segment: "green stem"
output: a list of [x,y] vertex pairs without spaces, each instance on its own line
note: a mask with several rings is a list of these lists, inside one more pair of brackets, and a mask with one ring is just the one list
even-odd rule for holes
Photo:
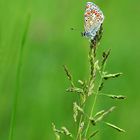
[[[76,140],[78,140],[78,139],[81,140],[81,134],[80,130],[81,132],[80,127],[83,117],[83,115],[81,114],[79,123],[78,128],[77,137],[76,135]],[[80,139],[79,138],[80,136]]]
[[[79,140],[77,139],[81,140],[82,135],[81,137],[82,130],[81,132],[81,126],[80,126],[82,122],[84,116],[83,112],[80,116],[79,124],[78,125],[78,129],[76,137],[76,140]],[[80,107],[81,105],[84,111],[84,107],[82,97],[79,102],[80,102]]]
[[23,37],[21,42],[21,46],[19,52],[19,56],[17,66],[16,82],[16,87],[14,97],[13,105],[12,110],[12,114],[10,124],[9,139],[9,140],[13,140],[14,131],[14,127],[16,124],[16,116],[17,110],[18,98],[20,90],[21,73],[22,65],[23,56],[23,52],[26,40],[28,28],[29,27],[30,15],[28,15],[27,20],[26,27],[24,31]]
[[23,51],[23,46],[20,50],[18,64],[17,68],[16,83],[16,87],[14,97],[13,109],[12,114],[10,128],[9,140],[13,140],[14,127],[16,123],[16,114],[17,110],[18,96],[20,90],[20,86],[21,72],[22,63]]
[[[95,94],[94,100],[93,103],[90,114],[90,118],[91,118],[94,110],[97,99],[99,92],[100,85],[102,84],[103,79],[102,75],[104,71],[106,63],[102,66],[101,70],[100,74],[101,73],[99,82],[97,90]],[[89,128],[90,124],[90,120],[88,120],[87,128],[86,128],[85,133],[85,137],[86,139],[87,135]]]

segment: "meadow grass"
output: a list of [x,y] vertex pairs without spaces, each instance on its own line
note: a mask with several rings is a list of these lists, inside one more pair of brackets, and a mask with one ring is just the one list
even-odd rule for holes
[[[112,79],[116,78],[122,75],[122,73],[117,73],[111,74],[106,72],[105,67],[110,54],[110,49],[102,53],[102,57],[100,60],[97,56],[99,43],[102,37],[103,29],[102,24],[98,32],[97,30],[96,36],[92,39],[90,40],[89,59],[90,66],[89,69],[90,72],[89,77],[87,80],[78,80],[78,83],[82,86],[77,86],[77,81],[73,81],[73,77],[67,66],[63,66],[67,77],[70,82],[70,86],[66,91],[70,93],[73,93],[78,95],[79,99],[75,99],[75,101],[73,104],[73,115],[74,123],[77,124],[77,130],[74,134],[65,127],[61,127],[60,129],[57,129],[53,122],[52,126],[53,124],[53,130],[55,134],[56,138],[56,140],[60,140],[62,137],[62,135],[69,137],[70,139],[77,140],[90,140],[94,138],[96,134],[100,132],[100,130],[96,130],[95,126],[99,124],[99,123],[103,123],[108,126],[120,132],[124,132],[126,131],[122,129],[115,125],[111,123],[105,122],[103,121],[105,117],[112,112],[113,112],[116,107],[114,106],[113,106],[107,110],[105,110],[105,109],[95,113],[95,109],[98,96],[101,95],[109,97],[113,97],[110,99],[123,100],[121,99],[126,99],[126,97],[122,95],[115,95],[105,94],[101,92],[104,87],[106,81]],[[90,108],[90,112],[86,109],[87,105],[89,105],[89,98],[92,98],[92,105],[88,107]],[[93,129],[91,132],[91,128],[94,128],[94,132]],[[97,105],[100,106],[100,104]]]
[[[25,53],[26,58],[23,70],[23,76],[21,80],[21,86],[20,95],[18,101],[22,103],[18,105],[16,121],[18,121],[18,126],[16,123],[16,135],[14,131],[14,139],[17,140],[38,140],[39,138],[43,140],[51,140],[54,138],[51,127],[51,121],[55,122],[58,127],[69,122],[72,131],[73,125],[71,127],[72,117],[69,115],[72,114],[71,106],[73,102],[73,96],[62,93],[68,84],[66,81],[61,65],[66,64],[73,72],[74,79],[81,79],[86,77],[88,72],[87,62],[88,46],[87,40],[80,37],[79,33],[69,31],[70,27],[78,28],[78,30],[82,31],[83,21],[83,15],[84,6],[86,1],[60,1],[44,0],[30,1],[22,0],[17,0],[9,1],[1,0],[0,3],[0,82],[0,139],[7,140],[9,133],[9,122],[11,115],[11,102],[13,102],[13,96],[15,92],[15,76],[17,69],[17,53],[19,57],[19,43],[21,39],[21,33],[23,30],[23,18],[28,7],[30,7],[33,14],[33,19],[32,24],[31,35],[28,39],[29,43],[26,43]],[[95,110],[100,110],[104,107],[106,108],[113,103],[119,105],[115,112],[109,117],[114,123],[127,129],[128,132],[125,136],[110,130],[108,134],[109,127],[104,129],[104,125],[99,125],[102,130],[96,137],[97,140],[107,139],[124,140],[139,139],[139,103],[139,80],[139,76],[140,66],[138,62],[140,58],[139,52],[140,48],[139,36],[140,28],[138,28],[140,23],[139,14],[133,14],[140,12],[140,1],[134,1],[132,6],[132,0],[122,1],[103,1],[95,0],[102,8],[106,16],[104,26],[104,36],[101,42],[99,53],[108,48],[111,48],[111,57],[107,64],[107,70],[112,72],[121,71],[124,73],[124,77],[119,78],[112,82],[111,80],[107,82],[104,89],[106,93],[115,94],[124,94],[128,96],[128,100],[121,102],[109,100],[107,96],[102,94],[98,98],[97,103],[100,102],[100,106],[96,105]],[[46,41],[38,39],[37,30],[41,32],[38,25],[42,22],[48,28],[43,31],[47,34]],[[109,95],[109,98],[123,98],[120,96]],[[51,106],[55,106],[53,110]],[[59,7],[64,6],[63,9]],[[54,80],[55,82],[55,89],[54,86]],[[130,20],[131,17],[134,20]]]
[[18,57],[19,55],[17,66],[17,71],[16,76],[15,80],[16,78],[16,82],[15,86],[16,85],[14,97],[12,112],[10,126],[9,136],[9,140],[13,140],[14,138],[14,134],[15,130],[14,132],[16,125],[16,116],[18,104],[18,98],[20,91],[20,86],[22,71],[23,60],[24,50],[25,45],[27,36],[28,35],[28,31],[30,23],[30,14],[29,14],[26,19],[24,32],[23,35],[21,42],[21,46],[19,50],[19,54]]

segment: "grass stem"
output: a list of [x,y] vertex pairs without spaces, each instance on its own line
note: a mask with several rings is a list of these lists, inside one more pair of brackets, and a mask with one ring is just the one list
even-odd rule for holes
[[20,90],[21,73],[22,72],[21,69],[22,71],[23,56],[24,48],[26,40],[28,30],[29,26],[30,19],[30,15],[29,14],[26,20],[28,21],[26,21],[26,25],[23,35],[21,42],[21,46],[19,52],[19,56],[17,64],[17,68],[16,79],[15,77],[16,82],[15,84],[16,86],[14,95],[14,99],[13,103],[12,112],[10,124],[9,139],[9,140],[13,140],[14,132],[14,128],[16,124],[16,116],[17,110],[18,98]]
[[[101,72],[100,79],[98,85],[97,92],[96,90],[95,94],[92,106],[90,113],[90,117],[88,118],[91,118],[92,117],[95,106],[99,92],[99,90],[103,80],[102,74],[104,71],[106,63],[105,63],[101,69],[101,70],[100,74]],[[90,124],[90,120],[88,120],[88,122],[85,132],[85,139],[87,136]]]

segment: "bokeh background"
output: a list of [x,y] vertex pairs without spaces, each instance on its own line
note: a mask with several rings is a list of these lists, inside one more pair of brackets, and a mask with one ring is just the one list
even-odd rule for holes
[[[15,127],[14,132],[14,140],[55,140],[51,126],[51,123],[54,122],[58,128],[63,125],[74,131],[72,120],[72,102],[75,100],[74,95],[67,94],[65,91],[69,84],[62,67],[63,64],[67,64],[72,73],[75,80],[82,79],[86,79],[88,72],[88,60],[87,56],[88,52],[88,40],[80,36],[80,32],[83,31],[83,16],[86,0],[6,0],[0,0],[0,140],[7,140],[9,133],[11,115],[16,85],[16,80],[17,68],[21,43],[26,24],[27,15],[30,13],[31,17],[31,21],[27,38],[23,54],[23,63],[21,72],[20,87],[20,91],[18,97],[18,102]],[[140,74],[140,35],[140,0],[95,0],[95,3],[98,4],[103,11],[105,16],[104,29],[104,34],[100,46],[99,53],[109,48],[112,50],[110,58],[107,65],[107,72],[124,72],[123,76],[115,80],[107,81],[104,91],[107,93],[116,94],[123,94],[127,96],[127,100],[123,101],[113,101],[107,98],[100,98],[98,101],[97,110],[110,107],[112,105],[116,105],[117,109],[107,119],[107,120],[127,130],[126,134],[121,134],[103,125],[100,126],[101,132],[94,138],[97,140],[126,140],[139,139],[140,123],[140,94],[139,90]],[[75,31],[71,31],[70,28],[75,28]]]

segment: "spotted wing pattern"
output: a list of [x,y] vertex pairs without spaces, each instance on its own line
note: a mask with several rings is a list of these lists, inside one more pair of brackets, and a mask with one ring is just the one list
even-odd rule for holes
[[103,13],[99,8],[99,7],[92,2],[87,2],[86,7],[86,8],[84,16],[85,20],[84,29],[85,30],[84,33],[85,36],[90,39],[94,39],[95,35],[96,37],[96,33],[100,28],[100,27],[104,20],[104,16]]

